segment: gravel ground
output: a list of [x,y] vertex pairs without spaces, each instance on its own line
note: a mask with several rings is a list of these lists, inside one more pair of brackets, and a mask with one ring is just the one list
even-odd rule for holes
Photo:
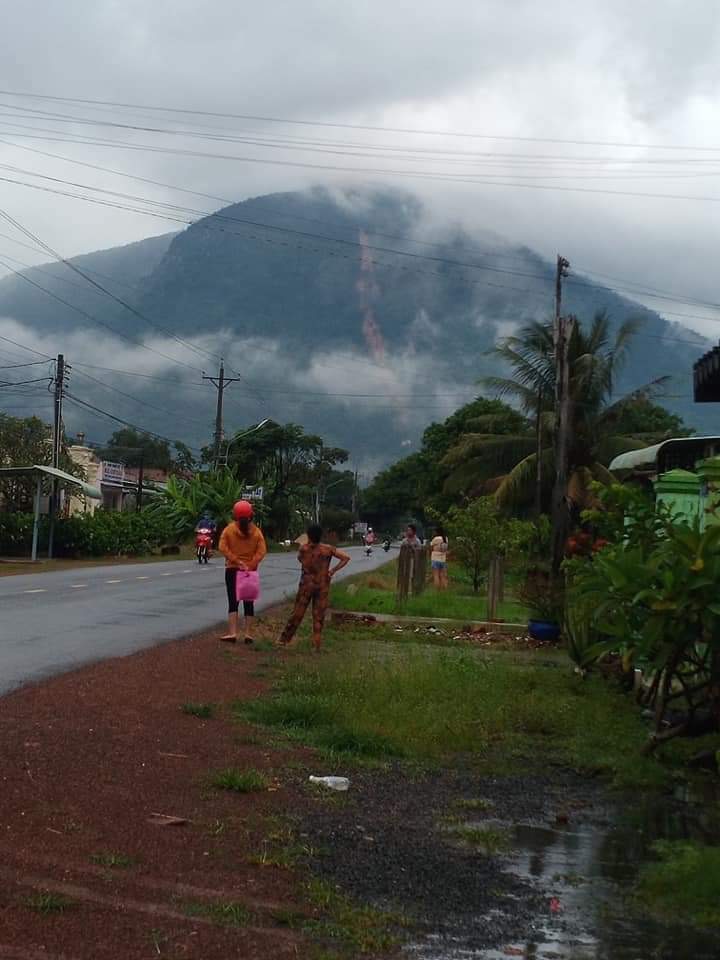
[[[403,914],[413,921],[420,935],[416,939],[446,940],[469,949],[496,947],[530,936],[549,911],[549,895],[505,870],[501,857],[489,856],[458,841],[443,818],[461,815],[463,820],[475,822],[502,817],[503,821],[544,824],[574,816],[581,810],[586,818],[601,796],[597,787],[564,771],[500,778],[485,777],[468,768],[438,769],[412,775],[398,767],[390,771],[350,770],[351,787],[346,799],[314,806],[305,813],[303,828],[321,854],[311,862],[312,869],[357,898]],[[466,810],[457,803],[481,800],[484,810]],[[599,805],[593,815],[600,815]]]

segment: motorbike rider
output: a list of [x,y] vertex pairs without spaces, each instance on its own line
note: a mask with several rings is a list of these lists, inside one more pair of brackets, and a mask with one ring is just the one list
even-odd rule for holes
[[212,535],[213,543],[215,542],[217,526],[215,522],[207,513],[203,513],[195,528],[195,533],[197,533],[201,530],[205,529],[210,531]]

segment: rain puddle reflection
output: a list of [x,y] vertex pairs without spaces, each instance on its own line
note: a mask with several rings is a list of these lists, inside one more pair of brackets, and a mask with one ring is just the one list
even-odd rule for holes
[[[641,915],[632,902],[632,887],[642,864],[652,858],[651,846],[659,839],[720,843],[720,794],[716,784],[708,782],[692,788],[683,785],[673,798],[656,798],[639,803],[632,796],[604,822],[569,823],[555,825],[524,823],[512,825],[494,820],[491,825],[509,830],[513,849],[506,859],[506,870],[530,882],[543,896],[546,911],[536,918],[531,937],[505,943],[497,949],[481,948],[473,944],[473,936],[458,929],[453,936],[429,937],[407,949],[417,960],[506,960],[511,956],[533,960],[716,960],[720,953],[720,932],[687,928],[671,921],[661,922]],[[512,916],[512,903],[507,904],[506,916]]]

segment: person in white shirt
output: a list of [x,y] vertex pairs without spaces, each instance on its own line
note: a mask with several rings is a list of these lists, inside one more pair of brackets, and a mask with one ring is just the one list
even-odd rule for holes
[[431,542],[431,565],[434,587],[438,590],[445,590],[448,586],[447,555],[448,549],[448,539],[443,528],[439,526],[435,530],[435,535]]

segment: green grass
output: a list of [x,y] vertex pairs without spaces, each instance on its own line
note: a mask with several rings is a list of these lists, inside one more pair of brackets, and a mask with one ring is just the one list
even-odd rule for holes
[[332,885],[314,878],[306,886],[307,899],[322,913],[320,917],[305,921],[303,928],[306,932],[330,943],[341,950],[375,955],[392,949],[399,944],[398,932],[404,924],[403,918],[371,907],[358,905],[338,892]]
[[477,849],[489,857],[504,853],[510,849],[511,841],[508,831],[497,827],[490,826],[484,827],[480,826],[461,825],[452,827],[451,836],[456,837],[464,843]]
[[567,669],[545,665],[543,657],[517,656],[510,652],[497,652],[485,659],[475,651],[427,646],[415,648],[393,642],[393,631],[374,629],[372,637],[385,640],[381,651],[366,644],[336,642],[327,656],[311,664],[298,660],[290,663],[271,696],[234,706],[237,714],[254,722],[279,728],[292,738],[348,757],[405,758],[436,762],[460,754],[475,756],[496,773],[523,762],[544,763],[555,761],[589,773],[605,773],[622,786],[659,786],[666,781],[667,771],[657,760],[639,755],[648,733],[632,701],[600,678],[578,679]]
[[494,805],[492,801],[484,798],[464,798],[457,801],[454,805],[461,810],[478,811],[487,811],[493,809]]
[[703,846],[690,842],[682,841],[670,842],[665,841],[655,844],[655,850],[660,859],[657,863],[646,864],[641,871],[638,884],[638,894],[641,901],[660,916],[670,916],[702,926],[720,927],[720,847]]
[[[333,608],[351,611],[461,620],[484,620],[487,616],[486,593],[474,594],[469,583],[459,572],[455,572],[448,591],[436,592],[430,584],[421,596],[410,597],[405,605],[398,607],[395,598],[396,564],[391,565],[333,586],[331,593],[331,604]],[[529,610],[510,596],[498,606],[497,618],[510,622],[527,622]]]
[[182,910],[188,917],[200,917],[208,919],[215,924],[222,926],[242,927],[247,925],[253,920],[253,914],[243,905],[237,902],[216,902],[206,903],[193,901],[184,904]]
[[210,785],[216,788],[241,793],[257,792],[266,790],[269,785],[269,779],[260,771],[253,768],[242,770],[235,768],[227,768],[216,773],[211,777]]
[[124,854],[108,852],[91,854],[89,858],[91,862],[95,864],[112,868],[127,868],[134,865],[137,861],[133,858]]
[[212,717],[215,709],[213,704],[207,703],[203,703],[185,702],[180,708],[183,714],[205,719]]
[[62,895],[49,892],[40,892],[24,898],[24,905],[42,915],[61,914],[77,906],[76,902]]

